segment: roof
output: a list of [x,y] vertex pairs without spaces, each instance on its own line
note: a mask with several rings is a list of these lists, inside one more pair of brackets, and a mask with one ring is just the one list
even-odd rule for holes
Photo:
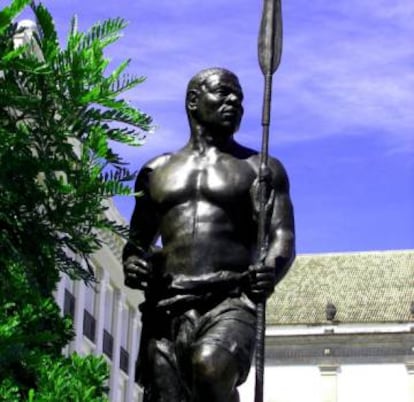
[[267,325],[309,325],[326,324],[332,322],[327,320],[326,313],[327,303],[332,303],[336,308],[335,322],[344,323],[385,323],[408,322],[413,321],[413,315],[410,310],[414,301],[414,250],[397,251],[365,252],[305,255],[298,256],[289,272],[276,288],[275,292],[269,300],[267,310]]

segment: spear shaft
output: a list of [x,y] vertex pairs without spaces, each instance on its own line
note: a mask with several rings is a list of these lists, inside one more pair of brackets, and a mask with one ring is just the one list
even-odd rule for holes
[[[266,234],[268,224],[266,211],[267,193],[266,188],[269,175],[268,162],[269,134],[272,91],[272,78],[280,63],[282,48],[282,26],[281,7],[280,0],[264,0],[264,4],[258,44],[258,52],[259,64],[264,77],[264,90],[262,116],[262,143],[259,174],[259,216],[257,241],[258,247],[258,262],[263,264],[266,256],[268,245],[267,232]],[[255,402],[263,402],[264,367],[265,329],[266,299],[257,302],[256,352],[255,371],[256,371],[255,386]]]

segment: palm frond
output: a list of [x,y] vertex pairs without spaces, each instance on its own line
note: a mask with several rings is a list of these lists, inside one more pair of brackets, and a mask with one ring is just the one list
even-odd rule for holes
[[135,173],[130,171],[129,169],[123,168],[117,168],[117,169],[106,172],[101,175],[101,180],[106,182],[108,181],[112,181],[127,182],[133,180],[135,176]]
[[94,42],[100,42],[100,46],[103,48],[120,38],[121,32],[127,25],[126,21],[121,18],[115,18],[113,19],[109,19],[95,24],[83,35],[81,40],[79,44],[79,49],[90,48]]
[[31,7],[35,15],[41,39],[39,42],[44,58],[47,60],[53,59],[58,54],[59,50],[59,46],[58,37],[55,25],[52,17],[48,10],[44,7],[41,3],[37,4],[32,3]]
[[0,35],[4,33],[8,29],[12,22],[20,13],[32,0],[13,0],[10,5],[3,8],[0,12]]
[[104,197],[112,197],[116,195],[130,195],[132,194],[132,190],[130,186],[124,184],[116,180],[109,180],[107,181],[103,181],[101,186],[99,190],[100,191],[100,195]]
[[140,84],[145,81],[145,77],[139,76],[124,75],[124,76],[114,79],[110,84],[110,91],[116,96],[127,90],[134,88],[136,85]]
[[14,60],[17,60],[26,52],[28,45],[24,45],[14,49],[13,49],[7,52],[4,52],[1,56],[0,64],[0,68],[4,67],[9,65],[5,63],[9,63]]

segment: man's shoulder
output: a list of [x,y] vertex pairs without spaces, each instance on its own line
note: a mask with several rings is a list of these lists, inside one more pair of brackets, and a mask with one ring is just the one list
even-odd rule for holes
[[286,175],[286,171],[284,166],[281,161],[278,158],[271,156],[269,158],[269,168],[275,172],[275,173],[280,174]]
[[[272,156],[268,156],[268,168],[275,174],[285,174],[285,169],[281,161],[277,158]],[[253,152],[247,159],[250,164],[255,168],[255,170],[260,168],[261,160],[261,153],[259,152]]]
[[137,192],[149,186],[149,178],[152,172],[157,169],[163,166],[167,163],[170,158],[172,154],[170,153],[165,153],[154,158],[145,163],[141,168],[137,176],[135,183],[135,191]]
[[174,153],[165,153],[151,159],[142,166],[141,171],[152,171],[161,167],[165,165],[170,159],[173,154]]
[[[289,191],[289,179],[285,168],[280,160],[272,156],[269,156],[267,165],[270,175],[273,186],[281,191]],[[249,158],[249,163],[258,176],[261,162],[261,153],[256,154]]]

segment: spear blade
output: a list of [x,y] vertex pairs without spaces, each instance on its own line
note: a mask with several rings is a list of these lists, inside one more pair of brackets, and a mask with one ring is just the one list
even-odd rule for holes
[[260,67],[264,75],[269,74],[273,74],[279,66],[281,60],[282,48],[282,21],[281,4],[280,0],[264,0],[264,4],[258,43],[258,55]]

